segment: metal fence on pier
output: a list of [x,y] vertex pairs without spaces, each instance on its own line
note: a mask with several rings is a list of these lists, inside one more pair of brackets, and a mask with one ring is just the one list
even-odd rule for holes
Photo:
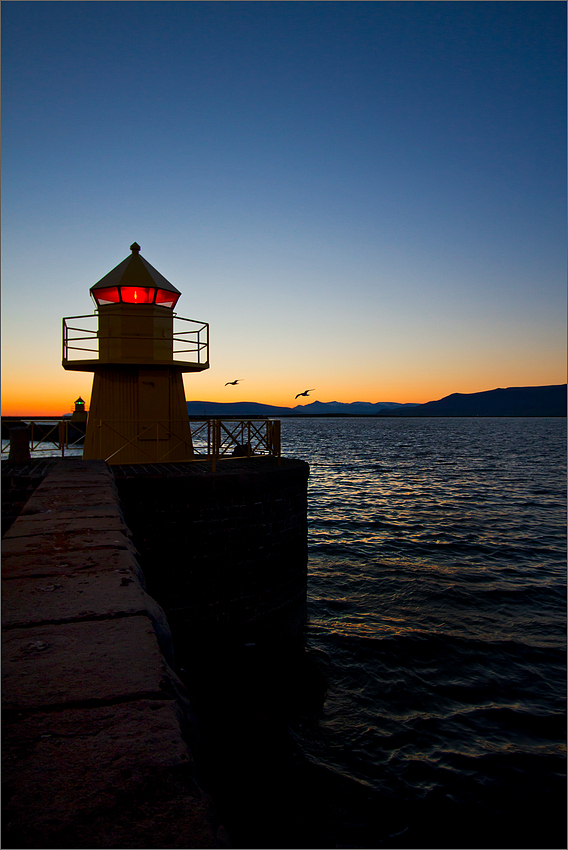
[[[142,423],[123,420],[97,420],[90,424],[95,430],[95,442],[105,429],[111,429],[120,446],[105,460],[110,463],[120,463],[120,452],[134,441],[144,440],[144,449],[148,462],[167,462],[174,446],[178,449],[182,445],[186,448],[187,461],[209,460],[214,461],[231,457],[281,457],[280,421],[268,419],[227,420],[217,419],[189,419],[189,441],[187,435],[187,421],[178,423],[146,420]],[[1,453],[4,458],[9,456],[11,445],[11,429],[28,428],[30,453],[32,457],[51,456],[81,456],[86,424],[63,418],[37,417],[32,418],[2,417],[1,423],[2,437]]]

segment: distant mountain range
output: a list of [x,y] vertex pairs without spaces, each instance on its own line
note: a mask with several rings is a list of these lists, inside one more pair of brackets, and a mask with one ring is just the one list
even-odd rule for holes
[[513,387],[468,394],[455,393],[438,400],[422,404],[386,402],[371,403],[365,402],[341,403],[336,401],[324,403],[318,401],[292,407],[281,407],[252,402],[239,402],[227,403],[203,401],[187,401],[189,417],[204,416],[215,418],[226,416],[238,417],[327,416],[359,416],[363,415],[382,416],[567,416],[567,384],[537,387]]
[[397,415],[430,416],[567,416],[567,384],[535,387],[519,387],[501,388],[477,393],[467,394],[455,393],[441,399],[416,406],[411,411],[407,410],[398,411]]
[[392,402],[370,403],[364,402],[342,403],[333,401],[326,403],[317,401],[304,405],[297,405],[291,408],[274,406],[251,402],[224,403],[203,401],[189,401],[187,405],[190,417],[196,415],[213,417],[224,416],[266,416],[270,417],[312,415],[324,415],[328,416],[347,415],[377,415],[381,412],[416,406],[412,404],[400,404]]

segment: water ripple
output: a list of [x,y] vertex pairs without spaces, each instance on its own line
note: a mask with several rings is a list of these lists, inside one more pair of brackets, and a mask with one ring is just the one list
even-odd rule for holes
[[534,800],[561,834],[565,803],[566,699],[566,420],[552,419],[338,419],[283,422],[283,442],[288,454],[306,459],[311,465],[309,489],[309,645],[324,659],[329,675],[328,697],[319,715],[304,719],[294,733],[312,759],[376,789],[389,801],[394,820],[385,819],[385,846],[436,846],[423,825],[435,814],[478,822],[482,811],[509,823],[521,800]]

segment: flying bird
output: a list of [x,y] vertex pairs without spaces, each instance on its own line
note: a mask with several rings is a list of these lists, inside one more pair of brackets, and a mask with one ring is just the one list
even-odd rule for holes
[[314,388],[310,389],[308,389],[303,392],[299,393],[295,396],[295,400],[296,399],[301,396],[305,396],[307,397],[311,391],[314,391]]
[[240,381],[244,379],[236,379],[236,380],[229,382],[226,383],[225,386],[230,385],[237,385],[239,382]]

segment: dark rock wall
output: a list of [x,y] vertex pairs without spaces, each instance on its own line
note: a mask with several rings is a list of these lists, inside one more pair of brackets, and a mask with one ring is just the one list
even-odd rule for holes
[[202,464],[119,467],[113,468],[127,523],[138,551],[149,592],[166,611],[176,645],[220,640],[247,641],[288,639],[301,634],[306,618],[307,566],[307,482],[309,467],[305,462],[287,459],[251,458],[219,462],[215,472]]

